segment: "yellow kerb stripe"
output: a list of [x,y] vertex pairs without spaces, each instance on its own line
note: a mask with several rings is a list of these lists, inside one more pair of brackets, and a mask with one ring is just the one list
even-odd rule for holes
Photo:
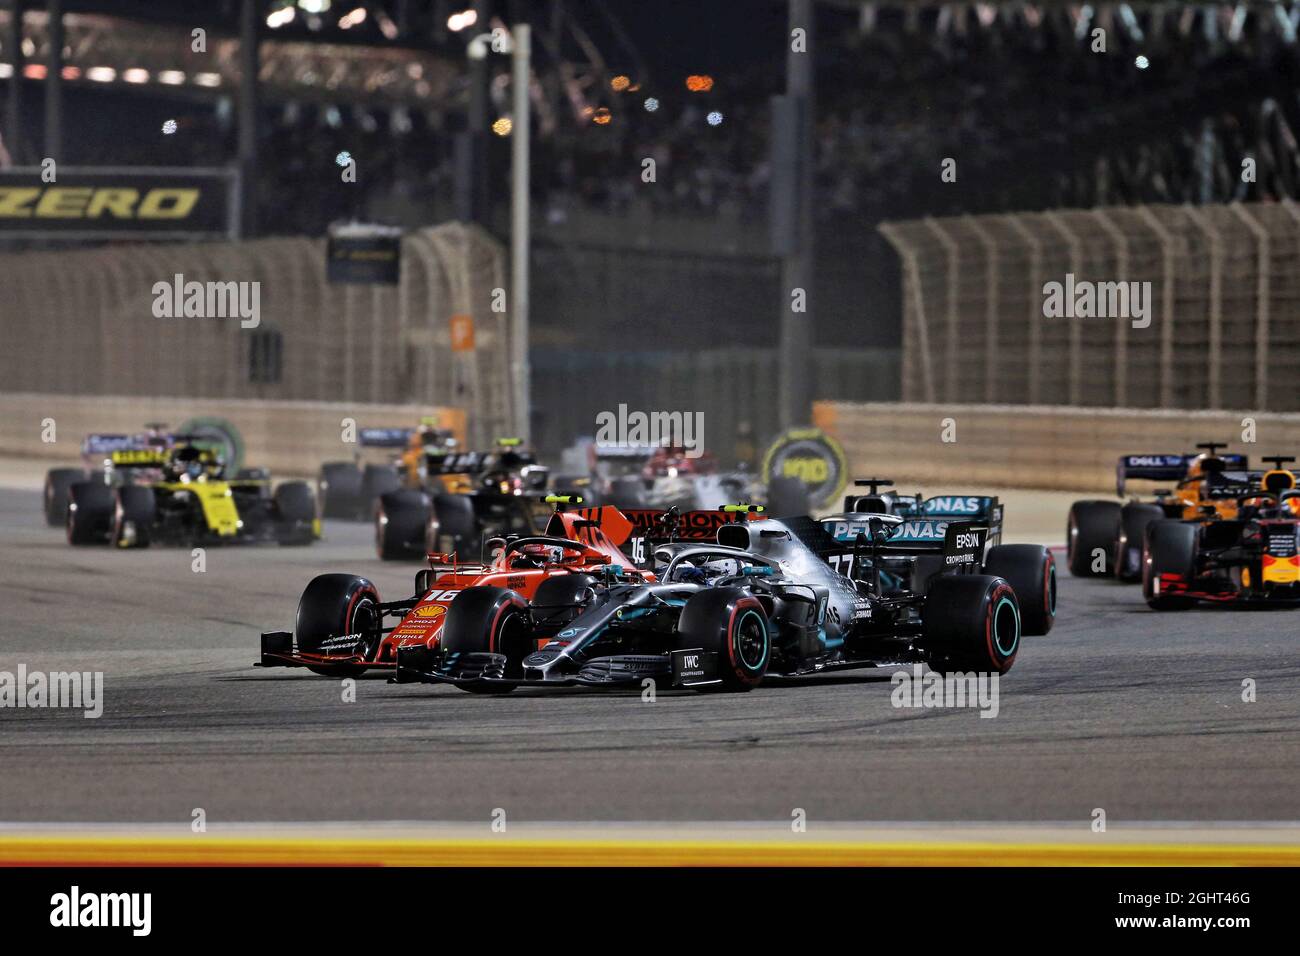
[[623,841],[487,838],[470,839],[226,837],[206,834],[187,836],[77,836],[49,834],[0,836],[0,865],[126,865],[515,866],[1208,866],[1300,866],[1300,846],[1257,844],[1050,844],[970,842],[846,842],[639,840]]

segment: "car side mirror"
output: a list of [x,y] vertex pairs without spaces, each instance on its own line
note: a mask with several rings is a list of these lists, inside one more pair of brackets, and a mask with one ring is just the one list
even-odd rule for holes
[[417,598],[421,597],[433,588],[432,587],[435,577],[435,573],[433,569],[425,568],[417,572],[415,576],[415,594]]

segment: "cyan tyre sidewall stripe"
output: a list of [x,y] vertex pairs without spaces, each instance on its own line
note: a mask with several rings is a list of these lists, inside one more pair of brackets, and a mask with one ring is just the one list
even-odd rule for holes
[[[731,639],[736,658],[743,668],[752,673],[757,673],[765,666],[770,648],[770,642],[767,638],[767,628],[761,614],[751,608],[746,608],[741,611],[731,635]],[[746,619],[751,616],[756,616],[765,636],[763,648],[763,655],[757,665],[751,665],[745,658],[739,640]]]
[[[993,638],[994,645],[998,652],[1006,658],[1010,658],[1016,653],[1020,636],[1021,626],[1019,611],[1014,601],[1009,596],[1001,596],[994,608],[992,620]],[[1016,622],[1016,634],[1012,646],[1009,650],[1002,647],[999,633],[998,622],[1004,605],[1009,606]]]

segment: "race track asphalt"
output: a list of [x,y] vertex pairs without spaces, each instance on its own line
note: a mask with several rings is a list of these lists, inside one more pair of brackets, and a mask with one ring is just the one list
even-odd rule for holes
[[[0,489],[0,671],[104,671],[104,714],[97,720],[69,710],[0,709],[0,822],[188,823],[196,807],[211,821],[476,821],[501,808],[517,821],[788,821],[797,807],[812,821],[1055,822],[1086,828],[1096,807],[1113,822],[1296,821],[1300,815],[1300,612],[1207,611],[1161,614],[1147,610],[1135,588],[1062,576],[1060,619],[1050,636],[1026,639],[1014,669],[1002,682],[999,715],[986,720],[975,709],[913,710],[892,707],[889,672],[849,672],[724,696],[662,691],[648,704],[639,693],[525,692],[490,699],[446,687],[388,685],[382,678],[358,681],[355,702],[344,702],[340,683],[305,673],[252,669],[260,630],[290,629],[300,590],[315,572],[346,569],[370,576],[387,599],[409,594],[415,566],[384,565],[374,558],[367,526],[329,523],[326,541],[309,548],[209,549],[206,572],[194,573],[188,551],[73,549],[39,520],[39,492]],[[1242,702],[1242,682],[1256,681],[1257,701]]]

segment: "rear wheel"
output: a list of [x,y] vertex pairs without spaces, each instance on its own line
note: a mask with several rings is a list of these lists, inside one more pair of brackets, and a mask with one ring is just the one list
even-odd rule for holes
[[1070,509],[1067,526],[1067,559],[1071,574],[1079,577],[1112,576],[1115,572],[1113,561],[1116,542],[1120,536],[1121,506],[1118,502],[1095,500],[1075,502]]
[[1174,575],[1182,582],[1190,584],[1194,577],[1198,530],[1196,525],[1175,520],[1162,520],[1148,525],[1144,538],[1142,587],[1145,600],[1151,608],[1159,610],[1176,610],[1191,608],[1196,602],[1187,597],[1162,593],[1167,583],[1161,575]]
[[408,560],[425,557],[427,549],[426,537],[430,513],[430,499],[424,492],[404,489],[384,494],[379,500],[375,516],[375,535],[377,555],[383,560]]
[[1143,548],[1146,528],[1153,522],[1165,519],[1164,510],[1156,505],[1129,502],[1122,507],[1119,532],[1116,544],[1113,566],[1118,579],[1125,582],[1136,582],[1141,580],[1143,575]]
[[430,545],[434,550],[455,552],[462,557],[470,556],[478,546],[479,528],[472,501],[467,495],[439,494],[433,498],[431,519],[428,534]]
[[156,517],[156,503],[153,488],[139,486],[125,486],[117,488],[111,543],[120,548],[147,548],[151,542],[151,533]]
[[398,490],[402,487],[400,475],[394,466],[369,464],[365,466],[361,481],[359,500],[359,513],[363,519],[373,517],[378,500],[382,495]]
[[1005,579],[988,575],[955,574],[938,576],[931,581],[922,612],[924,641],[933,669],[944,672],[965,671],[1005,673],[1012,667],[1018,650],[1021,628],[1021,614],[1014,589]]
[[361,499],[362,473],[354,462],[331,462],[322,465],[318,483],[318,493],[323,517],[350,519],[369,517],[364,512]]
[[83,481],[72,485],[69,490],[69,501],[66,523],[67,541],[73,545],[106,544],[111,533],[116,502],[114,491],[110,486],[99,481]]
[[62,527],[66,525],[70,489],[73,484],[87,480],[86,472],[81,469],[60,468],[48,470],[44,487],[44,512],[47,524],[52,527]]
[[308,484],[303,481],[286,481],[274,490],[273,500],[276,522],[276,537],[281,545],[306,545],[315,541],[316,501]]
[[[515,679],[523,676],[523,659],[537,646],[531,635],[525,600],[514,591],[490,586],[469,587],[457,595],[448,608],[441,638],[444,668],[454,674],[465,669],[500,669],[501,676]],[[478,693],[507,693],[514,689],[514,684],[470,683],[458,684],[462,689]],[[487,655],[501,655],[503,662]]]
[[1057,587],[1055,561],[1049,549],[1038,545],[1015,544],[996,546],[990,549],[983,569],[986,574],[1000,577],[1010,583],[1016,594],[1021,616],[1022,633],[1026,635],[1043,635],[1048,633],[1054,624],[1056,613]]
[[719,587],[699,592],[689,599],[680,617],[676,642],[679,649],[701,648],[704,652],[717,655],[717,673],[725,690],[748,691],[760,683],[767,669],[771,654],[771,632],[763,606],[748,590],[734,587]]
[[[374,661],[382,640],[382,614],[378,589],[364,577],[341,573],[317,575],[304,591],[299,603],[295,623],[295,639],[299,651],[305,653],[359,653],[366,661]],[[365,667],[355,664],[309,666],[313,673],[331,677],[345,677],[361,672]],[[339,640],[354,636],[356,642]]]

